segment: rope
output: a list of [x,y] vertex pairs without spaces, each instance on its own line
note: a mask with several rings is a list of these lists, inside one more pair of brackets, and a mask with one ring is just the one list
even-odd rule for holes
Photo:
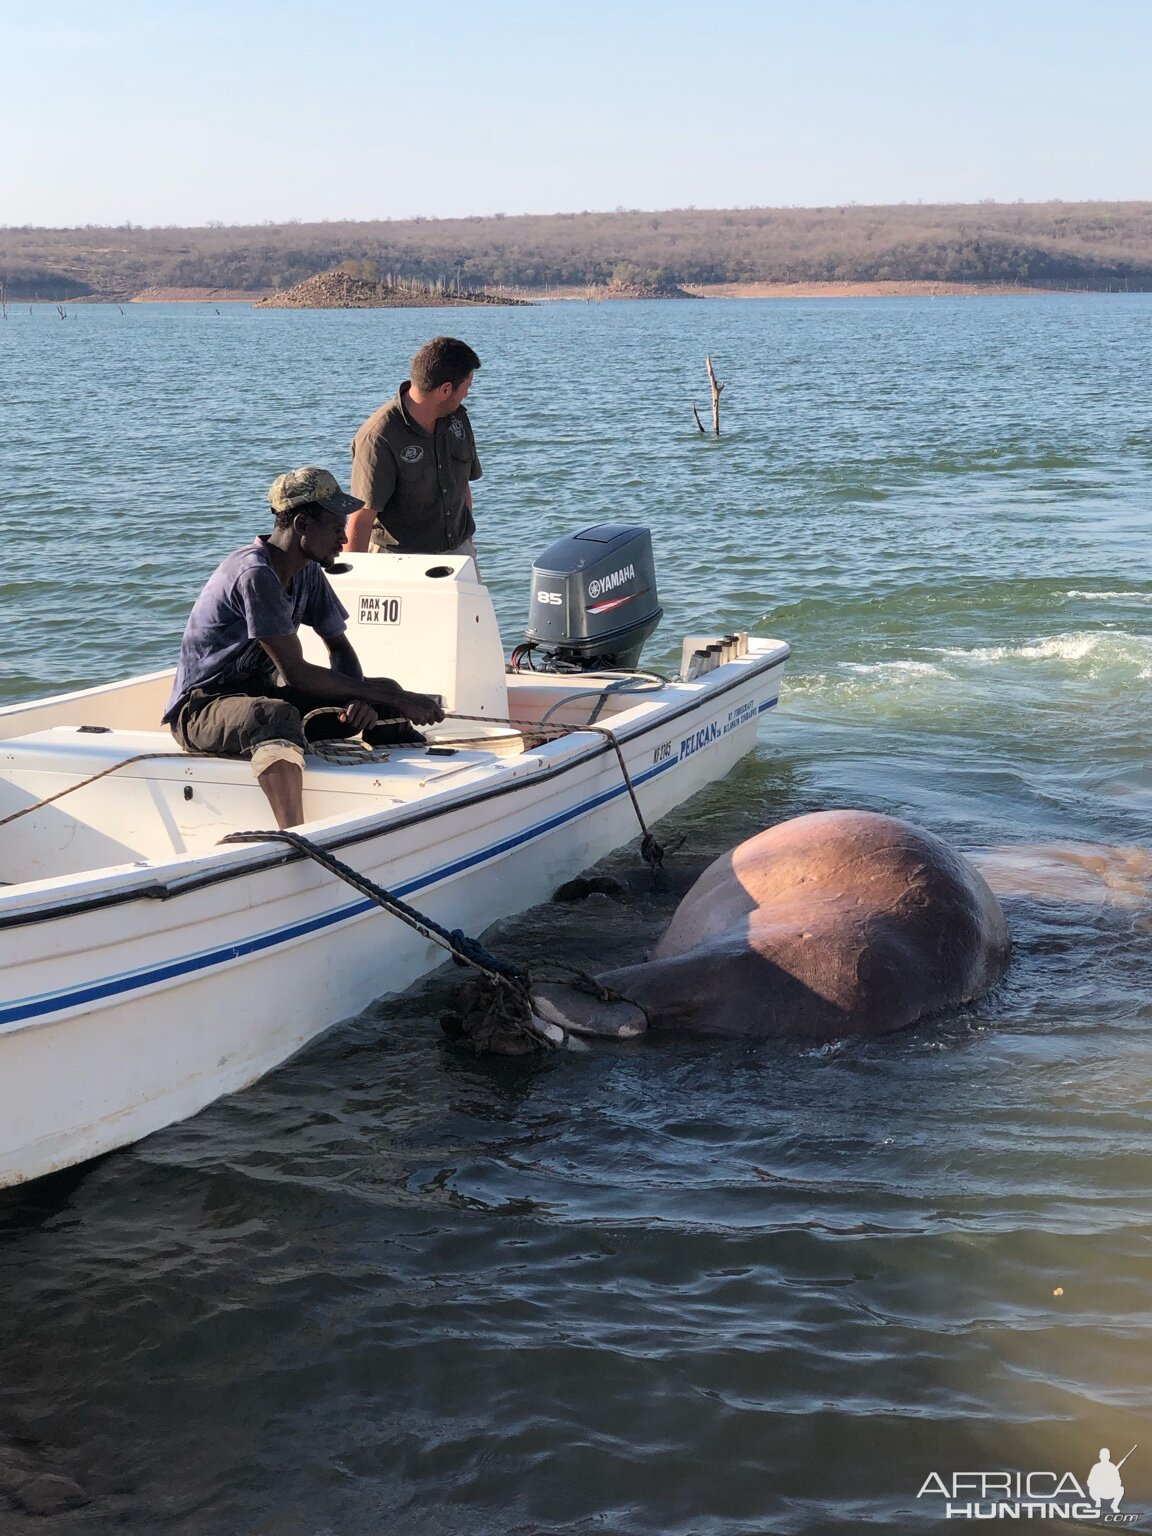
[[[668,684],[668,679],[659,674],[643,673],[625,673],[619,675],[602,687],[586,689],[574,694],[569,694],[551,704],[541,717],[541,724],[548,723],[550,715],[579,698],[595,697],[597,702],[589,718],[588,724],[594,724],[611,697],[626,694],[642,694],[662,691]],[[601,678],[611,674],[600,673]]]
[[652,870],[654,881],[658,879],[667,851],[652,834],[646,825],[619,740],[609,727],[592,724],[573,726],[555,725],[509,719],[494,720],[489,717],[452,713],[445,718],[472,721],[486,721],[491,724],[502,724],[539,733],[546,732],[555,738],[583,732],[598,734],[610,743],[613,749],[642,834],[640,850],[641,858]]
[[457,964],[471,967],[480,973],[494,991],[484,1011],[484,1021],[491,1026],[494,1009],[499,1013],[499,1021],[537,1044],[554,1044],[531,1026],[530,976],[524,968],[491,953],[478,941],[459,929],[449,930],[302,835],[289,830],[233,832],[220,840],[222,844],[244,844],[271,841],[284,843],[340,879],[386,911],[450,953]]
[[[331,705],[317,707],[304,715],[302,721],[307,754],[338,765],[347,766],[387,762],[392,754],[387,747],[374,747],[355,737],[327,738],[311,741],[307,737],[307,727],[310,722],[324,715],[343,715],[344,707]],[[401,716],[377,721],[376,725],[408,725],[408,721]]]
[[[582,732],[598,734],[610,743],[613,749],[641,831],[640,857],[652,870],[654,881],[658,880],[667,851],[653,836],[646,825],[618,739],[608,727],[592,724],[578,726],[558,725],[453,713],[444,718],[510,727],[557,739]],[[132,756],[0,819],[0,828],[61,798],[135,763],[156,759],[185,760],[192,754],[180,752],[152,752]],[[307,743],[308,753],[347,766],[388,761],[389,750],[343,739]],[[339,706],[322,706],[304,716],[304,724],[322,714],[343,712]],[[376,725],[411,724],[404,716],[377,720]]]
[[648,1020],[649,1016],[643,1006],[625,998],[621,993],[599,981],[595,976],[568,962],[551,961],[546,972],[535,971],[533,981],[556,981],[593,997],[602,1003],[621,1002],[630,1002],[632,1006],[638,1007]]
[[[651,870],[656,881],[668,852],[648,829],[618,739],[610,728],[590,723],[577,726],[550,724],[545,717],[537,722],[451,712],[445,715],[446,719],[505,726],[557,739],[586,731],[600,735],[612,745],[641,831],[640,855]],[[350,742],[342,741],[337,743],[309,742],[309,751],[331,761],[351,764],[387,760],[373,755],[379,749],[361,748]],[[338,706],[323,706],[305,715],[304,724],[321,714],[342,712]],[[402,717],[377,721],[377,725],[408,724]],[[485,738],[469,738],[463,744],[482,744]],[[650,691],[646,689],[626,689],[625,691]]]
[[392,754],[388,748],[371,747],[354,739],[334,739],[307,743],[306,754],[340,766],[353,766],[387,762]]
[[57,800],[128,766],[142,761],[161,759],[184,759],[188,754],[177,752],[152,752],[139,754],[122,760],[113,765],[38,801],[0,819],[0,828]]

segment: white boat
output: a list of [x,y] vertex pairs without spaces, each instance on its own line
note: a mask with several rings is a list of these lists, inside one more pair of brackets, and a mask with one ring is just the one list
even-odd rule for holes
[[[0,1081],[0,1187],[40,1176],[137,1140],[256,1080],[325,1029],[442,964],[445,952],[314,863],[274,843],[219,845],[228,832],[270,827],[271,813],[246,761],[183,754],[159,722],[173,677],[168,671],[0,710]],[[369,674],[399,676],[406,687],[441,694],[452,717],[429,732],[429,746],[392,748],[386,761],[338,762],[308,757],[303,780],[307,837],[447,927],[472,933],[548,898],[556,886],[638,835],[637,819],[612,741],[598,729],[541,740],[531,723],[607,727],[618,744],[645,820],[654,822],[726,772],[753,746],[761,717],[776,703],[788,646],[758,639],[713,653],[702,676],[627,691],[637,680],[593,673],[508,672],[490,598],[468,559],[357,555],[334,581],[351,616],[349,634]],[[686,639],[682,675],[694,671],[693,655],[718,636]]]

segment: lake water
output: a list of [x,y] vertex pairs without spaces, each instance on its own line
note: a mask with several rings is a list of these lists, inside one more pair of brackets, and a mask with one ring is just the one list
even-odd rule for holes
[[[1101,1445],[1125,1453],[1126,1509],[1152,1520],[1149,1330],[1152,1313],[1150,904],[1029,898],[1012,906],[1016,954],[1006,983],[975,1008],[881,1042],[827,1047],[661,1040],[518,1062],[474,1058],[440,1036],[441,977],[339,1029],[253,1089],[93,1166],[0,1199],[0,1530],[3,1536],[178,1533],[182,1536],[699,1536],[936,1530],[944,1501],[918,1492],[931,1472],[1057,1469],[1085,1479]],[[265,487],[284,468],[316,461],[347,475],[349,438],[433,329],[464,333],[484,359],[470,402],[486,473],[477,491],[480,554],[510,644],[526,616],[530,558],[560,533],[611,517],[651,526],[667,617],[645,660],[670,665],[685,629],[746,627],[793,642],[791,673],[754,758],[673,818],[689,871],[761,826],[817,807],[860,806],[908,816],[964,848],[1063,840],[1152,847],[1152,584],[1146,562],[1152,459],[1150,297],[1061,296],[1012,299],[574,304],[474,312],[258,312],[243,306],[16,307],[0,325],[2,692],[6,702],[169,664],[190,602],[216,559],[266,526]],[[503,926],[499,948],[600,964],[642,956],[672,903],[645,895],[623,909],[602,899]],[[721,441],[697,435],[689,405],[707,406],[706,351],[725,386]]]

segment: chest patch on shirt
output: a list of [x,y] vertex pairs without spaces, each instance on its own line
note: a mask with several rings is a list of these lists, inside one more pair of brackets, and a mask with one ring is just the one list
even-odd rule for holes
[[454,418],[450,425],[450,430],[452,434],[456,439],[461,440],[465,437],[465,430],[462,421],[458,418]]
[[414,444],[405,448],[400,455],[401,460],[406,463],[413,464],[420,462],[424,456],[424,451],[421,446]]

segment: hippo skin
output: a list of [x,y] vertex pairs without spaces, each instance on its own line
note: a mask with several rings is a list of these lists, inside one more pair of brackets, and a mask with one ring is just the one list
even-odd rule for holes
[[[934,835],[888,816],[846,809],[805,815],[770,828],[713,862],[684,897],[648,962],[602,973],[597,979],[645,1012],[649,1028],[825,1041],[852,1035],[882,1035],[977,998],[1003,977],[1011,945],[1002,907],[979,871]],[[635,1011],[549,986],[545,1015],[578,1034],[630,1035],[639,1032]]]

